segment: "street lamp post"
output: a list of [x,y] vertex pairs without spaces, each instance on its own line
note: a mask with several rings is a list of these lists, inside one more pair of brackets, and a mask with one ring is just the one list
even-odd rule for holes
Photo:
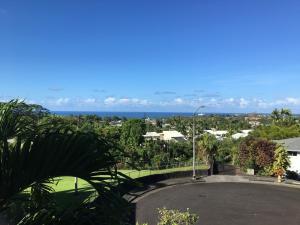
[[193,116],[193,177],[194,181],[196,179],[196,175],[195,160],[195,146],[196,148],[195,144],[195,141],[197,137],[195,134],[195,118],[197,114],[200,109],[205,108],[204,104],[203,106],[202,104],[201,107],[200,105],[194,113]]

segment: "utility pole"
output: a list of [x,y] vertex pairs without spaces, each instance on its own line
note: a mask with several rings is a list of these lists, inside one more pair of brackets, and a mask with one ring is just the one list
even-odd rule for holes
[[[75,195],[78,195],[78,177],[75,177],[74,183]],[[77,124],[77,132],[79,129],[79,125],[80,115],[78,115]]]
[[206,107],[204,105],[203,106],[202,104],[201,107],[200,105],[194,113],[193,116],[193,175],[192,179],[195,180],[196,180],[196,173],[195,162],[196,158],[195,160],[196,157],[195,154],[196,154],[195,152],[196,144],[195,142],[197,137],[195,133],[195,119],[199,110]]

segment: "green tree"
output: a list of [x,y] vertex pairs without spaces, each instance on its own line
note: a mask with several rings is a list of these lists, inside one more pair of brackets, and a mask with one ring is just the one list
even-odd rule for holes
[[278,145],[275,151],[275,160],[273,164],[273,170],[274,174],[278,176],[278,182],[281,182],[281,179],[284,174],[289,166],[290,164],[290,162],[288,154],[286,150],[282,145]]
[[203,134],[199,143],[200,148],[203,152],[204,156],[205,156],[207,161],[210,166],[211,174],[213,174],[213,170],[214,162],[218,149],[218,142],[215,136],[208,134]]
[[130,119],[123,123],[122,127],[120,141],[123,146],[138,146],[143,143],[144,138],[143,137],[146,131],[146,126],[144,121],[139,119]]
[[281,115],[279,110],[278,109],[274,109],[271,114],[271,117],[273,121],[275,124],[279,122],[281,118]]
[[281,108],[283,109],[279,109],[281,110],[276,109],[271,113],[271,117],[273,121],[274,124],[282,126],[290,126],[294,124],[295,124],[295,120],[292,113],[290,109]]
[[145,122],[144,120],[136,119],[130,119],[125,122],[124,122],[122,126],[120,140],[120,144],[125,151],[128,157],[124,158],[123,164],[124,164],[128,163],[137,165],[139,164],[141,160],[142,148],[142,144],[144,140],[143,136],[146,132],[146,127]]

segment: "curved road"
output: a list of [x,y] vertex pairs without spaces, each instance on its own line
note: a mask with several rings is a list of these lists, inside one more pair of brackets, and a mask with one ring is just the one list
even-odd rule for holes
[[156,225],[157,221],[157,208],[167,207],[169,209],[176,209],[185,210],[189,207],[191,212],[196,213],[199,217],[199,225],[300,225],[300,189],[271,185],[239,183],[194,183],[196,184],[181,185],[163,189],[144,196],[136,204],[136,220],[141,224],[147,221],[149,225]]

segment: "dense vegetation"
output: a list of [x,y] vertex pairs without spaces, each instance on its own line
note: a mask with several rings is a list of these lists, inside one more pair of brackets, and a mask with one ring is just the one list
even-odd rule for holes
[[[56,225],[71,224],[87,224],[125,224],[127,203],[121,196],[121,192],[115,182],[119,183],[127,180],[124,176],[116,171],[117,157],[123,153],[94,132],[88,132],[74,131],[64,124],[59,122],[56,126],[45,122],[42,118],[44,115],[43,111],[37,111],[35,106],[30,107],[17,101],[12,101],[7,104],[1,105],[0,114],[0,210],[9,215],[14,215],[10,219],[19,224],[52,224]],[[52,189],[49,185],[54,182],[54,178],[68,176],[78,177],[92,185],[97,195],[92,199],[86,199],[82,204],[62,209],[53,199],[51,193]]]
[[[128,178],[117,169],[143,169],[156,170],[169,168],[179,163],[189,163],[192,159],[192,131],[193,119],[188,117],[176,117],[151,121],[144,119],[130,119],[114,117],[109,117],[102,118],[95,115],[65,116],[52,115],[48,110],[38,105],[30,105],[17,101],[0,104],[0,208],[8,215],[13,215],[12,219],[20,224],[55,224],[59,225],[68,224],[95,224],[126,224],[127,214],[129,210],[127,202],[123,198],[119,183],[128,182]],[[298,121],[289,110],[283,109],[274,111],[271,116],[260,117],[260,126],[256,127],[249,137],[245,139],[234,140],[230,135],[244,129],[248,129],[252,126],[244,116],[218,116],[214,115],[195,117],[197,139],[196,152],[197,160],[206,162],[212,170],[217,164],[231,163],[244,169],[253,168],[258,174],[283,176],[289,164],[287,153],[284,148],[275,144],[271,140],[300,136],[300,126]],[[55,178],[64,176],[77,177],[89,183],[94,189],[96,194],[91,199],[88,195],[84,202],[71,206],[63,207],[53,198],[51,185],[55,182]],[[177,130],[186,135],[187,141],[182,142],[155,140],[144,140],[143,135],[149,131],[160,132],[164,130]],[[221,140],[212,135],[204,133],[204,129],[228,130],[229,134]]]
[[300,137],[300,125],[298,120],[293,116],[291,111],[287,109],[283,109],[279,110],[275,109],[272,113],[270,117],[269,123],[265,124],[263,124],[256,129],[255,130],[252,134],[253,136],[258,137],[265,138],[271,140],[277,140],[296,137]]

